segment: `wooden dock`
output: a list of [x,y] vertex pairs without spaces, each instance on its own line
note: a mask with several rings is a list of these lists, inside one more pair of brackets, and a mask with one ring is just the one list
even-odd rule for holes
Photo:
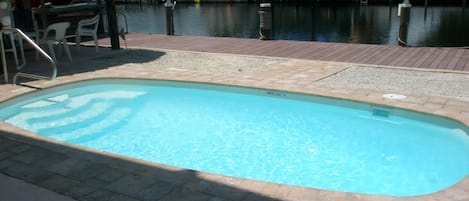
[[[405,48],[396,46],[384,45],[357,44],[343,43],[317,42],[301,41],[271,40],[265,41],[254,39],[228,38],[216,37],[182,36],[176,36],[140,34],[128,34],[126,37],[128,47],[133,48],[154,48],[193,51],[202,52],[219,53],[278,57],[343,62],[376,65],[403,67],[409,67],[442,70],[461,71],[469,71],[469,49],[457,48],[410,47]],[[106,45],[110,45],[110,39],[100,39],[100,44]],[[121,40],[121,47],[125,46]]]

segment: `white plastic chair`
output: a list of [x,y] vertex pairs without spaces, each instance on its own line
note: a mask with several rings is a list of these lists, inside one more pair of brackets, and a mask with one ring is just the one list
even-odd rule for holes
[[[20,70],[26,63],[25,55],[23,47],[22,39],[18,36],[16,32],[4,32],[5,37],[6,37],[10,46],[9,48],[5,47],[6,46],[3,47],[5,52],[9,52],[13,53],[13,55],[15,62],[17,70]],[[16,27],[14,25],[14,21],[13,17],[10,12],[10,8],[8,4],[8,2],[2,2],[2,4],[7,3],[7,5],[2,5],[7,7],[8,8],[4,9],[9,11],[7,15],[3,16],[2,17],[2,23],[3,27],[8,28]],[[18,52],[16,44],[17,41],[18,43],[18,47],[20,48],[19,52],[21,53],[22,64],[19,63]],[[2,36],[0,35],[0,37],[4,37]]]
[[81,20],[78,22],[78,26],[75,35],[76,33],[76,46],[78,50],[80,48],[80,44],[81,36],[92,36],[94,40],[96,52],[100,51],[99,50],[97,34],[97,30],[99,23],[99,12],[97,15],[92,18]]
[[[60,23],[55,23],[48,26],[45,31],[41,38],[38,42],[40,44],[47,44],[48,47],[52,58],[55,62],[57,59],[54,52],[53,44],[54,42],[58,42],[59,46],[59,57],[61,54],[61,50],[60,45],[63,45],[64,48],[66,53],[69,60],[72,61],[72,59],[68,45],[65,37],[66,33],[66,31],[70,26],[70,22],[58,22]],[[52,38],[48,35],[50,35],[54,32],[54,36]]]
[[[12,52],[15,62],[17,70],[20,70],[26,63],[25,54],[24,52],[22,39],[17,36],[17,33],[13,32],[5,32],[4,35],[8,36],[10,48],[5,48],[4,51],[7,52]],[[21,54],[21,58],[22,62],[21,64],[19,63],[18,52],[16,48],[16,41],[17,41],[19,45],[17,46],[21,49],[19,51]]]

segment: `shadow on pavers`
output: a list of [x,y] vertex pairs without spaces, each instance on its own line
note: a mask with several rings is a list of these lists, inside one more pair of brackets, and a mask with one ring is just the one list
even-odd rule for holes
[[[275,198],[262,195],[249,191],[246,182],[250,183],[251,188],[263,188],[263,182],[233,178],[220,175],[201,173],[197,171],[178,168],[93,150],[57,141],[41,136],[30,137],[0,129],[0,173],[31,183],[77,200],[95,201],[104,201],[109,200],[118,201],[123,200],[127,201],[144,200],[280,200]],[[227,177],[232,182],[227,184]]]
[[1,200],[10,201],[74,201],[73,199],[64,196],[39,187],[18,179],[6,176],[0,173],[0,196]]
[[[114,67],[127,64],[140,64],[154,61],[166,54],[160,51],[139,49],[112,50],[109,48],[100,48],[99,52],[95,52],[94,47],[81,47],[79,51],[74,48],[71,49],[73,59],[70,62],[65,55],[64,50],[61,57],[57,55],[58,60],[56,64],[57,68],[57,76],[62,76],[95,71]],[[26,65],[19,71],[21,72],[45,76],[50,76],[52,73],[52,68],[49,62],[42,57],[36,58],[36,51],[31,50],[26,52]],[[19,72],[16,69],[12,59],[8,59],[8,67],[10,82],[15,72]],[[19,83],[28,80],[25,78],[20,78]]]

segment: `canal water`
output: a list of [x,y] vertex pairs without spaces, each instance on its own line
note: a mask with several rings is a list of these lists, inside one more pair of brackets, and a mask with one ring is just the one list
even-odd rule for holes
[[[397,5],[372,5],[362,6],[354,4],[340,5],[298,5],[278,4],[273,6],[273,38],[281,40],[321,41],[334,42],[397,45],[396,39],[399,26],[399,18],[397,14]],[[175,35],[186,35],[249,38],[259,38],[259,5],[243,3],[226,3],[188,4],[177,4],[174,11],[174,19]],[[464,9],[460,6],[413,6],[411,10],[410,25],[408,39],[409,46],[464,47],[469,47],[469,8]],[[164,5],[130,4],[125,5],[117,5],[118,14],[126,14],[128,21],[128,28],[130,33],[147,33],[166,34],[165,13]],[[122,24],[123,18],[119,16],[120,24]]]

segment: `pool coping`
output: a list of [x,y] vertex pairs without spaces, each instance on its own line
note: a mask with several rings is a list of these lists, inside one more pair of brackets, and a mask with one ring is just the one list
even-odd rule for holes
[[[176,186],[196,192],[203,195],[231,200],[259,200],[255,198],[290,200],[448,200],[469,200],[469,193],[467,187],[469,183],[469,176],[449,188],[428,195],[404,197],[371,195],[324,190],[263,182],[183,169],[90,149],[51,139],[20,129],[0,121],[0,143],[11,143],[10,140],[19,146],[24,146],[42,149],[61,155],[65,153],[68,159],[78,158],[78,161],[87,161],[86,163],[103,163],[112,169],[122,169],[121,172],[131,173],[137,168],[131,165],[123,167],[114,164],[113,160],[117,159],[139,165],[143,165],[146,171],[156,174],[157,170],[151,169],[160,169],[176,173],[164,176],[163,181],[168,182],[174,181]],[[35,81],[28,83],[35,87],[45,88],[78,81],[105,78],[145,79],[178,81],[228,85],[315,95],[362,102],[399,108],[441,116],[458,121],[469,127],[469,102],[443,97],[415,97],[411,96],[404,100],[388,100],[381,97],[382,92],[361,89],[353,90],[315,85],[310,83],[290,83],[283,80],[283,76],[279,76],[272,79],[259,79],[254,76],[239,76],[215,74],[210,73],[163,69],[148,71],[148,69],[125,66],[60,77],[52,81]],[[12,173],[14,165],[35,165],[36,161],[17,159],[24,155],[31,155],[30,150],[14,151],[8,149],[4,157],[0,157],[0,172],[25,180],[34,184],[48,188],[57,192],[56,188],[48,186],[50,178],[39,181],[26,179]],[[96,188],[137,200],[136,192],[127,192],[119,185],[126,180],[124,176]],[[336,70],[344,69],[353,64],[332,62],[291,59],[287,66],[293,68],[308,65],[326,65],[339,66]],[[15,96],[36,90],[19,86],[3,86],[11,93],[0,95],[0,102]],[[94,192],[84,195],[67,194],[69,189],[57,191],[60,193],[81,200],[92,200]],[[68,178],[69,172],[52,171],[53,177],[59,176]],[[211,182],[230,187],[229,190],[213,188]],[[334,73],[326,70],[322,77],[329,76]],[[237,189],[247,193],[240,193],[232,189]],[[71,177],[74,181],[80,179]],[[412,68],[398,68],[413,70]],[[15,145],[12,149],[19,149]],[[361,66],[369,66],[367,65],[355,64]],[[91,162],[90,159],[99,160]],[[196,174],[198,179],[193,179]]]

